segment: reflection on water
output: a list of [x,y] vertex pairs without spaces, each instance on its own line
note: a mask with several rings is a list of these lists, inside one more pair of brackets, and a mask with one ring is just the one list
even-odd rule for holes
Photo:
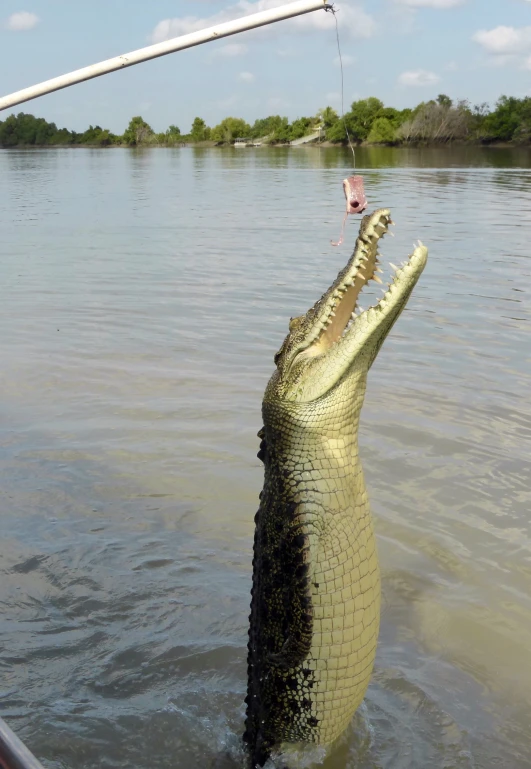
[[[331,249],[343,212],[341,179],[351,171],[348,152],[329,150],[10,151],[0,153],[1,296],[0,453],[2,532],[0,547],[0,711],[49,768],[243,766],[241,746],[252,531],[262,472],[256,456],[262,392],[290,319],[314,303],[349,257],[348,248]],[[530,393],[530,156],[528,150],[372,150],[356,151],[371,207],[390,206],[398,225],[381,250],[393,261],[404,258],[419,237],[430,246],[430,261],[408,306],[372,369],[361,429],[362,452],[376,520],[384,585],[382,629],[375,675],[367,697],[348,732],[329,755],[310,751],[291,760],[301,767],[317,762],[329,769],[511,768],[531,767],[531,540],[529,531],[531,420]],[[351,222],[347,243],[356,236]]]

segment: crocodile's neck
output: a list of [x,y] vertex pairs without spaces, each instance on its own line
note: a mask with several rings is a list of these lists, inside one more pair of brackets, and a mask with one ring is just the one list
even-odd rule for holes
[[[352,393],[347,386],[339,387],[332,398],[323,398],[319,404],[281,404],[264,400],[262,411],[264,421],[263,438],[259,456],[264,462],[264,485],[261,500],[261,506],[266,503],[273,506],[292,504],[303,505],[309,517],[312,504],[319,507],[328,515],[340,516],[349,514],[347,508],[351,505],[355,507],[365,504],[366,492],[359,455],[358,434],[360,415],[367,383],[364,378],[357,382],[356,390]],[[315,415],[317,410],[321,410],[321,417]],[[332,412],[335,419],[329,419]]]

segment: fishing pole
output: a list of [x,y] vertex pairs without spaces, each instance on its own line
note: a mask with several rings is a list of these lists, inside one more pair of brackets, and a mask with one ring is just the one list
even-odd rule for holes
[[298,16],[318,10],[327,10],[331,6],[324,0],[298,0],[282,6],[253,14],[159,43],[88,66],[24,89],[0,98],[0,111],[41,96],[73,85],[88,80],[172,53],[273,23]]
[[43,769],[42,765],[14,733],[0,717],[0,769]]

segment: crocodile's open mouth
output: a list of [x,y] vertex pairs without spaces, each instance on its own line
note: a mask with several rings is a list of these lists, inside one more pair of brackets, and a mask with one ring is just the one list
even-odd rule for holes
[[[349,373],[361,376],[368,371],[386,337],[403,309],[427,261],[428,250],[420,241],[408,258],[399,268],[391,264],[392,276],[389,283],[384,283],[380,275],[384,275],[380,265],[379,245],[392,223],[389,209],[380,209],[363,218],[352,257],[325,294],[305,314],[290,321],[289,332],[275,358],[277,377],[269,383],[276,397],[291,401],[304,402],[314,401],[327,393]],[[365,310],[360,307],[359,300],[366,304],[371,289],[367,288],[373,281],[380,286],[383,295]]]
[[[358,324],[365,326],[369,320],[374,326],[390,311],[402,294],[407,292],[409,285],[415,282],[425,262],[427,251],[421,242],[399,268],[390,263],[393,274],[389,283],[385,283],[380,276],[384,274],[380,266],[381,255],[378,249],[380,241],[388,232],[389,226],[393,224],[389,209],[380,209],[363,218],[353,255],[346,267],[341,271],[332,286],[313,308],[314,318],[313,328],[297,351],[311,357],[325,352],[347,335],[352,327]],[[371,280],[381,285],[382,297],[365,311],[358,302],[364,288]]]

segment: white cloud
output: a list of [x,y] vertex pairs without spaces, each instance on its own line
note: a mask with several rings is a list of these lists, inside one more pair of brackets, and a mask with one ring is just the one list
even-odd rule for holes
[[434,85],[442,79],[434,73],[419,69],[414,71],[408,71],[403,73],[398,77],[398,81],[401,85],[414,87]]
[[[215,26],[240,17],[277,7],[285,4],[285,0],[257,0],[253,3],[249,0],[238,0],[234,4],[208,17],[189,16],[178,18],[166,19],[158,23],[150,36],[153,43],[161,42],[168,39],[200,30],[211,26]],[[376,34],[377,26],[373,18],[360,7],[345,0],[337,9],[339,24],[344,38],[369,38]],[[327,29],[332,30],[336,27],[333,15],[323,10],[319,10],[279,23],[283,30],[287,28],[292,32],[296,31],[304,32]],[[271,25],[278,29],[279,24]]]
[[39,23],[39,18],[36,14],[24,11],[14,13],[10,16],[8,18],[5,25],[8,30],[17,31],[25,31],[33,28]]
[[243,81],[248,83],[253,82],[255,78],[253,74],[249,72],[239,72],[238,78]]
[[[342,54],[341,58],[342,60],[343,66],[348,66],[356,62],[356,58],[350,55],[346,54]],[[333,61],[334,65],[339,67],[341,63],[338,55]]]
[[499,26],[491,30],[480,30],[473,35],[472,39],[483,47],[489,54],[498,55],[511,55],[525,52],[531,49],[531,26],[519,28],[504,26]]
[[341,98],[341,97],[340,93],[336,92],[328,92],[325,96],[325,98],[328,103],[331,102],[340,102]]
[[456,7],[463,4],[467,0],[396,0],[401,4],[416,8],[425,8],[446,9]]
[[248,46],[244,44],[240,43],[229,43],[219,48],[214,52],[214,56],[233,57],[240,56],[245,54],[248,50]]

